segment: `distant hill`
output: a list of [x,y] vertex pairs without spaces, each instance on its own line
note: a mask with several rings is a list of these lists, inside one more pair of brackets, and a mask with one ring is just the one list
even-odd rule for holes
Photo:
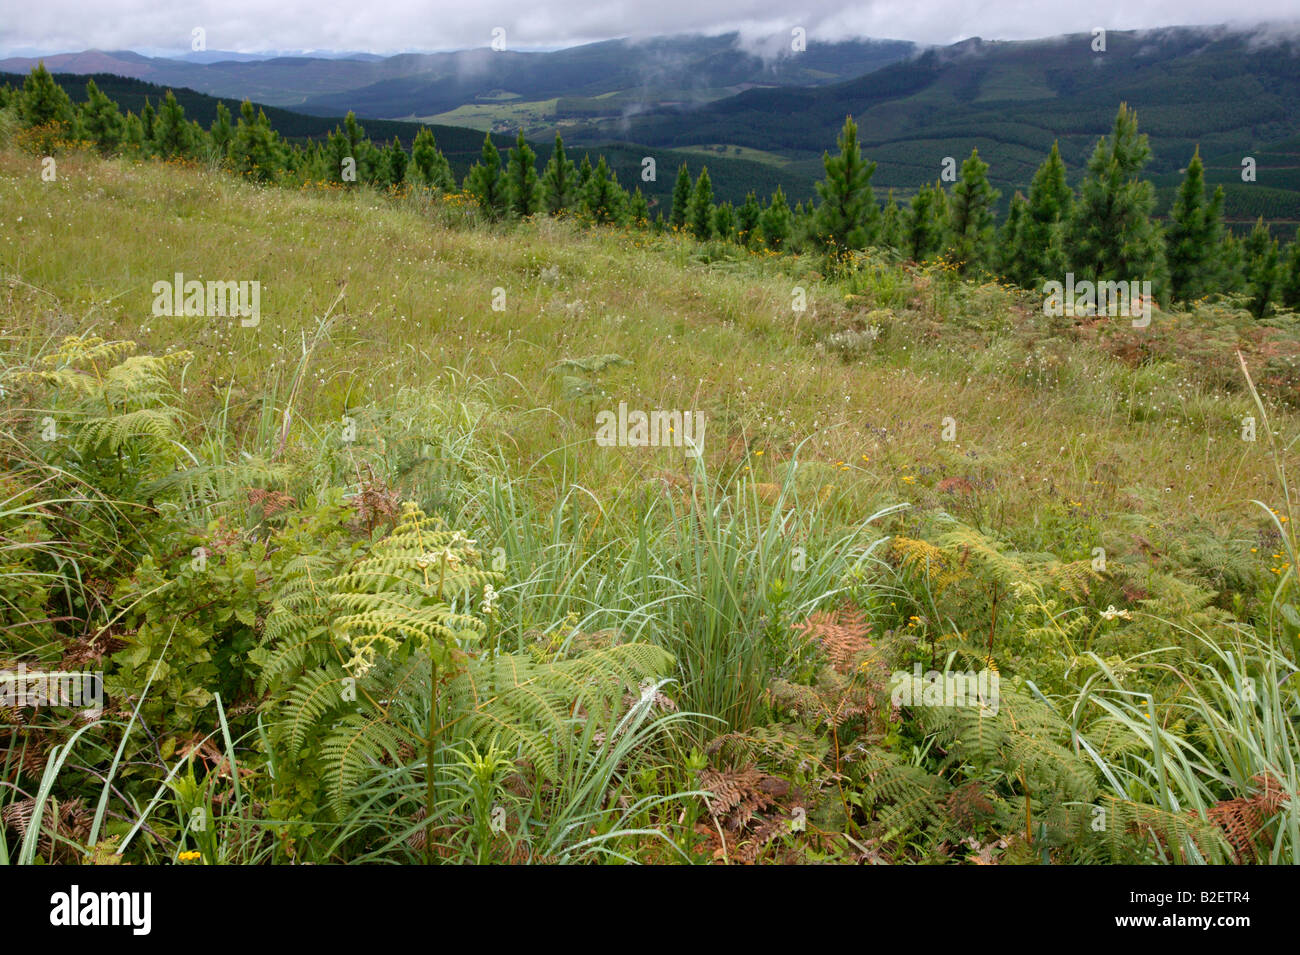
[[[813,195],[813,179],[801,172],[788,170],[768,163],[714,153],[655,149],[629,144],[615,143],[581,147],[565,146],[575,163],[589,153],[594,164],[602,153],[620,181],[630,191],[639,186],[651,201],[669,201],[678,165],[686,161],[694,174],[707,163],[718,201],[740,202],[751,188],[766,199],[780,184],[794,203]],[[409,150],[420,127],[428,125],[459,180],[480,157],[484,131],[438,124],[362,119],[367,136],[375,142],[389,142],[395,137]],[[141,112],[147,99],[157,105],[170,87],[108,74],[83,75],[55,73],[54,77],[76,103],[84,101],[87,80],[92,80],[125,111]],[[261,106],[275,130],[293,140],[321,140],[343,122],[342,117],[308,115],[271,106]],[[237,119],[241,100],[215,97],[186,88],[171,88],[188,117],[207,127],[215,120],[218,102],[223,102]],[[530,143],[539,156],[539,169],[553,150],[553,138]],[[656,159],[656,182],[642,181],[642,159],[649,155]],[[492,133],[493,142],[503,151],[514,145],[516,136]],[[0,83],[21,87],[24,76],[0,72]]]
[[[959,162],[978,147],[1005,209],[1015,189],[1024,190],[1054,141],[1058,140],[1075,184],[1099,136],[1107,132],[1120,101],[1134,106],[1155,154],[1145,173],[1156,184],[1160,211],[1167,209],[1188,160],[1199,145],[1210,183],[1224,185],[1228,217],[1240,225],[1262,215],[1277,222],[1300,222],[1300,52],[1294,42],[1222,28],[1172,28],[1158,31],[1109,33],[1105,52],[1093,52],[1091,34],[1013,42],[973,40],[926,50],[894,41],[810,42],[806,52],[762,57],[731,36],[616,40],[547,53],[495,52],[485,49],[381,58],[278,57],[250,62],[193,63],[95,51],[49,58],[82,71],[147,73],[143,80],[99,80],[132,110],[166,85],[183,91],[188,114],[202,118],[215,109],[212,88],[232,105],[245,95],[265,104],[275,127],[290,137],[321,137],[350,109],[357,111],[373,139],[410,141],[417,120],[432,125],[458,174],[477,158],[483,129],[504,135],[522,128],[544,160],[557,129],[575,154],[607,152],[622,183],[664,199],[677,164],[708,165],[719,197],[737,201],[751,188],[765,197],[780,183],[794,201],[808,198],[847,113],[856,117],[865,154],[879,165],[873,182],[882,196],[892,187],[902,201],[939,174],[946,156]],[[656,157],[659,182],[640,182],[640,158]],[[1241,161],[1249,155],[1257,161],[1257,181],[1242,182]],[[70,89],[80,98],[85,81],[72,76]]]
[[[913,54],[915,44],[884,40],[854,40],[831,44],[813,43],[805,53],[792,54],[787,40],[768,57],[743,48],[735,34],[712,37],[688,36],[599,42],[551,52],[494,51],[486,46],[456,52],[338,59],[321,56],[294,56],[209,62],[147,57],[131,52],[88,51],[44,57],[48,69],[74,73],[110,73],[224,97],[243,98],[320,115],[339,115],[350,109],[367,118],[426,118],[467,106],[516,101],[573,100],[574,116],[618,116],[668,103],[703,102],[731,95],[754,85],[817,85],[857,77]],[[0,59],[0,71],[27,73],[37,62],[36,57]]]
[[[822,151],[831,149],[846,114],[855,115],[866,155],[879,163],[874,185],[907,194],[938,177],[944,156],[961,160],[977,147],[1005,204],[1014,188],[1024,188],[1056,139],[1076,180],[1099,135],[1107,132],[1121,100],[1135,107],[1155,154],[1149,170],[1167,200],[1198,143],[1209,167],[1208,179],[1226,185],[1230,214],[1300,219],[1300,57],[1294,44],[1261,44],[1258,37],[1228,31],[1181,28],[1145,33],[1109,33],[1105,53],[1092,52],[1090,34],[1023,42],[986,42],[976,39],[929,51],[851,81],[811,88],[755,89],[697,107],[659,108],[612,123],[593,120],[574,132],[575,141],[596,141],[613,136],[658,147],[683,148],[720,142],[770,152],[790,161],[789,169],[820,178]],[[1243,156],[1254,156],[1260,164],[1256,183],[1246,184],[1239,178]]]

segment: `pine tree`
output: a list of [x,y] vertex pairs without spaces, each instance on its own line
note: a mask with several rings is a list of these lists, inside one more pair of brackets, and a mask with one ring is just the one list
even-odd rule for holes
[[409,158],[396,135],[392,142],[385,151],[385,158],[386,176],[388,184],[392,186],[400,186],[406,179]]
[[605,157],[601,154],[597,166],[590,176],[583,193],[583,206],[585,214],[598,224],[616,224],[624,221],[624,193],[607,165]]
[[780,251],[787,243],[791,234],[793,224],[791,212],[782,188],[778,186],[761,218],[761,229],[763,238],[768,247]]
[[502,171],[499,151],[493,143],[490,132],[485,135],[480,161],[469,170],[463,187],[478,203],[485,216],[494,221],[506,214],[509,195],[509,190]]
[[682,163],[674,186],[669,223],[673,228],[679,230],[685,228],[687,222],[692,193],[692,181],[686,164]]
[[588,154],[584,154],[583,160],[579,166],[578,175],[578,185],[577,189],[579,196],[584,193],[590,181],[593,174],[593,168]]
[[632,223],[641,229],[649,226],[650,214],[648,202],[638,185],[630,200],[628,211]]
[[752,190],[747,193],[744,202],[737,211],[737,219],[738,241],[746,247],[750,247],[761,237],[759,230],[762,208],[756,198],[755,194]]
[[546,212],[554,217],[570,207],[575,203],[577,186],[576,177],[576,168],[573,162],[567,158],[561,136],[557,132],[554,148],[543,173],[543,201]]
[[1206,202],[1203,164],[1197,147],[1175,198],[1166,232],[1166,255],[1169,271],[1170,298],[1174,301],[1190,301],[1200,298],[1217,285],[1213,274],[1218,267],[1215,259],[1223,234],[1222,215],[1224,195],[1221,187],[1217,188],[1211,200]]
[[904,239],[904,229],[903,214],[898,205],[892,187],[888,192],[886,205],[881,220],[877,243],[880,247],[896,251],[903,247]]
[[[331,162],[330,179],[349,187],[372,180],[375,176],[373,150],[353,111],[349,111],[345,116],[343,129],[336,127],[329,137],[327,151]],[[352,176],[344,177],[344,166],[350,164]]]
[[142,148],[147,154],[153,150],[155,132],[156,128],[157,112],[147,97],[141,115],[143,134]]
[[1219,292],[1229,294],[1242,291],[1246,284],[1246,268],[1244,244],[1232,231],[1226,229],[1217,253],[1218,267],[1216,271]]
[[230,163],[239,174],[262,181],[274,181],[280,173],[283,163],[278,135],[271,127],[264,112],[260,108],[255,115],[250,101],[244,100],[241,105],[241,117],[238,122],[230,148]]
[[1244,254],[1246,269],[1246,291],[1249,297],[1248,308],[1256,318],[1263,318],[1268,314],[1279,286],[1279,250],[1277,240],[1272,237],[1268,226],[1261,215],[1244,244]]
[[813,221],[813,237],[819,246],[841,250],[861,250],[876,239],[880,212],[870,183],[877,165],[874,161],[864,161],[861,154],[855,121],[848,115],[838,138],[839,155],[833,157],[828,153],[823,153],[823,164],[827,178],[815,185],[821,200]]
[[691,232],[699,240],[707,240],[713,236],[713,190],[706,165],[697,180],[691,198],[688,220]]
[[336,126],[327,139],[325,152],[329,162],[329,181],[347,186],[353,184],[354,180],[345,178],[345,165],[350,158],[355,164],[355,157],[352,158],[346,135]]
[[52,123],[72,124],[74,117],[74,110],[69,96],[55,81],[41,60],[30,72],[24,81],[23,90],[18,99],[18,111],[20,119],[28,126],[37,126]]
[[227,157],[234,133],[231,123],[231,113],[222,101],[218,101],[216,111],[216,117],[211,126],[210,131],[211,139],[219,157]]
[[988,165],[979,159],[977,148],[973,149],[970,157],[963,163],[960,178],[954,187],[950,212],[949,256],[959,264],[959,270],[964,272],[986,268],[990,264],[994,243],[993,207],[1000,193],[993,189],[987,178]]
[[726,240],[734,239],[735,223],[735,210],[730,202],[723,202],[718,205],[714,211],[713,224],[713,229],[719,238]]
[[437,146],[433,132],[427,127],[421,127],[413,142],[411,161],[418,181],[440,192],[449,192],[455,188],[454,178],[449,162]]
[[913,197],[906,216],[903,249],[905,255],[913,262],[921,263],[938,253],[942,246],[946,229],[944,210],[940,202],[943,192],[937,182],[934,186],[923,185]]
[[1100,281],[1151,281],[1159,296],[1164,288],[1166,276],[1162,237],[1151,217],[1156,202],[1153,184],[1137,177],[1152,155],[1145,134],[1139,135],[1136,114],[1121,103],[1110,138],[1102,136],[1091,158],[1069,223],[1067,245],[1073,269],[1078,278]]
[[1055,141],[1049,156],[1037,170],[1031,182],[1026,213],[1019,245],[1020,260],[1018,267],[1020,284],[1030,287],[1049,279],[1063,281],[1067,266],[1064,249],[1065,229],[1071,215],[1073,196],[1067,182],[1065,165],[1061,157],[1058,145]]
[[144,132],[141,117],[129,111],[125,118],[123,136],[123,143],[126,148],[134,152],[142,151],[144,147]]
[[518,132],[515,147],[510,150],[506,173],[508,188],[508,210],[514,217],[525,218],[537,214],[542,209],[542,191],[536,167],[536,155],[525,139],[521,128]]
[[323,146],[318,142],[312,142],[303,147],[294,144],[289,151],[287,166],[294,181],[306,183],[326,180],[329,175],[328,160]]
[[125,132],[125,123],[116,103],[99,89],[91,78],[86,85],[87,99],[81,109],[83,130],[95,143],[99,152],[106,156],[115,153],[122,143]]
[[1278,299],[1285,308],[1292,310],[1300,310],[1300,227],[1296,236],[1289,245],[1283,262],[1278,291]]
[[1032,279],[1026,275],[1024,249],[1023,244],[1028,213],[1028,203],[1024,196],[1017,190],[1013,195],[1006,218],[999,232],[997,247],[997,270],[1003,277],[1020,286],[1028,286]]
[[193,151],[194,145],[191,128],[185,119],[183,107],[178,102],[172,90],[168,89],[157,118],[153,140],[157,154],[164,158],[186,157]]

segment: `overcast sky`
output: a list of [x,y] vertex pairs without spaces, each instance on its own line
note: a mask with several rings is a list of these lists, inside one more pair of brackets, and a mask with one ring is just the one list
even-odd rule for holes
[[657,0],[617,0],[583,3],[572,0],[398,0],[382,4],[360,0],[207,0],[203,2],[144,0],[0,0],[0,53],[66,52],[92,48],[187,53],[195,27],[205,30],[207,49],[252,52],[275,50],[361,50],[379,53],[457,49],[488,45],[494,27],[504,27],[510,49],[549,48],[615,37],[738,30],[757,39],[804,27],[810,39],[893,38],[928,43],[948,43],[976,35],[989,39],[1019,39],[1105,28],[1117,30],[1177,25],[1295,20],[1300,13],[1296,0],[1097,0],[1087,3],[1046,0]]

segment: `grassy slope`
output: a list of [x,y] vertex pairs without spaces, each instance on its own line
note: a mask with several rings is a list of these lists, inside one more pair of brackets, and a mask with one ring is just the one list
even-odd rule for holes
[[[488,380],[496,425],[518,466],[542,462],[602,497],[660,468],[682,469],[679,452],[594,447],[594,411],[626,399],[631,408],[703,408],[711,417],[706,456],[714,467],[751,467],[773,480],[799,440],[816,433],[802,454],[836,469],[830,483],[850,491],[848,510],[908,499],[979,513],[995,528],[1018,529],[1038,547],[1062,546],[1055,514],[1076,501],[1102,523],[1148,496],[1152,520],[1243,516],[1247,498],[1273,498],[1263,444],[1245,445],[1236,437],[1248,400],[1209,389],[1168,363],[1130,368],[1085,343],[1029,353],[1025,344],[1045,335],[1042,317],[1000,288],[968,291],[960,302],[923,286],[904,293],[922,307],[895,321],[877,355],[846,364],[816,345],[827,330],[861,324],[869,302],[816,281],[807,264],[748,260],[705,265],[690,260],[688,245],[636,235],[583,234],[556,222],[499,233],[442,227],[415,206],[395,207],[372,197],[263,190],[208,171],[63,157],[57,182],[41,183],[37,160],[7,151],[0,156],[3,272],[43,291],[11,284],[3,307],[6,335],[38,329],[52,336],[86,330],[139,340],[147,349],[194,348],[197,357],[185,384],[195,421],[209,420],[230,388],[230,419],[239,441],[259,441],[288,389],[303,339],[346,281],[345,318],[314,355],[294,427],[323,427],[366,399],[382,400],[402,385],[444,381],[446,367]],[[191,278],[258,279],[263,285],[261,326],[252,330],[223,320],[150,317],[151,284],[178,271]],[[613,352],[634,363],[603,375],[607,401],[569,401],[550,367],[560,360]],[[947,474],[984,481],[970,500],[938,494],[932,486]],[[966,326],[933,324],[935,307],[964,312]],[[791,312],[791,288],[809,287],[808,312]],[[956,446],[940,441],[942,418],[959,422]],[[507,290],[506,311],[489,308],[494,286]],[[1274,426],[1288,434],[1294,419],[1279,413]]]

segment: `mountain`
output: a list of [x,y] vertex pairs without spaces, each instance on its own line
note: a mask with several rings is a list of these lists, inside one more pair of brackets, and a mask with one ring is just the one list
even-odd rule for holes
[[[485,129],[497,122],[514,127],[513,116],[526,106],[539,120],[525,127],[529,135],[549,135],[556,122],[569,118],[616,117],[668,104],[700,103],[729,96],[754,86],[821,85],[860,76],[913,54],[915,45],[901,41],[859,40],[813,45],[801,54],[764,55],[744,47],[735,33],[712,37],[690,36],[611,40],[548,52],[494,51],[486,47],[454,52],[339,59],[316,55],[196,62],[120,52],[89,51],[43,57],[49,70],[78,73],[112,73],[169,86],[181,86],[218,96],[257,101],[320,115],[338,115],[350,109],[367,118],[430,119],[466,106],[487,110],[472,125]],[[39,58],[23,57],[0,60],[0,71],[26,73]]]
[[[865,155],[879,163],[873,185],[908,193],[939,176],[945,156],[961,160],[977,147],[1005,204],[1014,188],[1024,188],[1056,139],[1075,179],[1101,134],[1107,132],[1120,101],[1136,107],[1143,132],[1149,133],[1154,158],[1148,169],[1167,200],[1183,168],[1199,144],[1210,181],[1225,184],[1231,213],[1242,215],[1265,204],[1285,218],[1300,219],[1300,156],[1294,137],[1300,133],[1300,55],[1292,40],[1261,41],[1260,35],[1217,29],[1176,28],[1163,31],[1108,33],[1106,52],[1093,52],[1091,34],[1021,42],[988,42],[977,39],[925,52],[850,81],[814,87],[749,90],[723,100],[693,107],[659,108],[615,122],[590,122],[572,132],[574,142],[595,142],[615,136],[652,147],[689,148],[721,143],[761,151],[792,169],[819,178],[822,152],[832,148],[845,115],[855,115]],[[1241,160],[1250,155],[1260,163],[1256,183],[1241,182]]]
[[[751,188],[766,199],[780,184],[793,203],[813,196],[813,179],[803,173],[734,154],[722,154],[706,150],[652,150],[629,143],[606,143],[586,149],[567,147],[570,156],[576,163],[589,152],[594,165],[599,155],[604,155],[621,184],[631,190],[640,187],[654,207],[656,200],[667,210],[678,165],[686,161],[695,174],[707,162],[718,201],[741,202]],[[401,121],[363,119],[364,132],[373,141],[382,145],[397,138],[408,151],[420,126],[430,126],[439,148],[447,157],[459,181],[480,158],[484,131],[463,127]],[[170,87],[108,74],[87,75],[55,73],[54,78],[76,103],[85,101],[87,80],[91,80],[124,111],[141,112],[147,100],[157,105]],[[343,122],[342,117],[309,115],[271,106],[260,106],[275,130],[293,141],[321,140]],[[237,121],[241,101],[216,97],[184,88],[172,88],[187,117],[207,128],[216,118],[218,102],[223,102]],[[532,142],[540,167],[549,159],[554,139]],[[656,180],[642,180],[642,160],[649,154],[656,159]],[[515,145],[515,135],[492,133],[493,142],[503,151]],[[0,83],[20,88],[25,77],[0,71]]]
[[[1167,209],[1188,160],[1199,145],[1209,182],[1224,185],[1229,218],[1241,223],[1261,215],[1280,222],[1300,222],[1300,55],[1285,29],[1264,33],[1214,28],[1171,28],[1157,31],[1108,33],[1106,51],[1095,53],[1091,34],[1012,42],[972,40],[924,50],[896,41],[811,42],[803,54],[765,55],[743,46],[735,35],[606,41],[552,52],[495,52],[488,49],[394,56],[376,60],[280,56],[254,62],[185,63],[126,52],[88,52],[48,58],[57,70],[140,74],[147,82],[280,106],[292,100],[294,112],[268,116],[288,136],[319,136],[353,108],[376,139],[409,141],[409,119],[452,128],[453,164],[473,162],[479,145],[465,128],[512,134],[521,127],[545,158],[556,130],[572,148],[618,153],[620,182],[639,183],[639,157],[655,155],[661,180],[685,158],[694,172],[706,161],[722,198],[738,199],[750,187],[767,196],[779,181],[793,200],[808,197],[846,115],[856,116],[865,155],[879,164],[873,183],[881,192],[893,188],[902,199],[939,175],[947,156],[959,162],[977,147],[1005,207],[1016,189],[1023,190],[1056,140],[1076,184],[1098,137],[1108,131],[1119,102],[1134,106],[1155,154],[1145,173],[1156,183],[1161,210]],[[1241,181],[1243,157],[1258,161],[1257,181]],[[30,68],[31,59],[0,62],[0,68]],[[643,183],[649,194],[663,197],[670,186]],[[123,90],[138,102],[151,93]]]

